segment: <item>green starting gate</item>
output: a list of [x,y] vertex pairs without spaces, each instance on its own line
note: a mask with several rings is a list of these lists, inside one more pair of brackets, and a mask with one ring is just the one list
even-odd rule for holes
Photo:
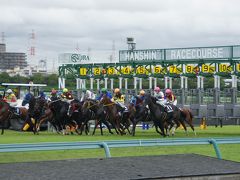
[[[203,77],[215,77],[215,87],[220,87],[220,77],[231,78],[233,83],[232,87],[237,87],[237,77],[240,76],[240,45],[233,46],[224,46],[206,47],[184,48],[160,49],[130,50],[119,50],[119,63],[103,63],[81,64],[76,59],[77,55],[73,53],[67,61],[59,67],[59,88],[65,87],[65,80],[66,74],[72,74],[77,80],[77,89],[85,88],[86,84],[85,81],[90,79],[91,82],[90,89],[99,89],[99,81],[97,81],[97,87],[94,88],[93,81],[94,79],[99,80],[104,80],[105,82],[104,87],[108,86],[108,80],[111,80],[111,87],[106,87],[112,89],[113,80],[118,79],[120,88],[122,88],[122,80],[125,79],[125,89],[128,89],[127,84],[127,79],[131,79],[134,78],[134,89],[137,88],[136,84],[137,80],[146,78],[149,79],[149,90],[158,83],[152,84],[152,79],[161,78],[165,78],[165,88],[171,88],[171,78],[181,78],[181,88],[187,88],[187,78],[197,78],[198,82],[198,88],[203,88]],[[78,62],[78,64],[74,63]],[[141,81],[139,81],[140,85]],[[140,90],[141,86],[139,86]]]

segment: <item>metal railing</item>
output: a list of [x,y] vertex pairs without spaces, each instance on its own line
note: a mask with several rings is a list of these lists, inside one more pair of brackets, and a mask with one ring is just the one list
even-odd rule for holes
[[111,157],[110,150],[109,148],[133,147],[140,146],[164,146],[187,145],[201,145],[212,144],[216,153],[217,158],[221,159],[222,158],[220,150],[217,144],[240,144],[240,137],[235,138],[190,138],[168,139],[160,139],[138,140],[122,140],[95,142],[60,142],[38,143],[32,143],[10,144],[0,144],[0,152],[20,152],[33,151],[56,150],[62,150],[85,149],[91,149],[104,148],[106,157],[108,158]]

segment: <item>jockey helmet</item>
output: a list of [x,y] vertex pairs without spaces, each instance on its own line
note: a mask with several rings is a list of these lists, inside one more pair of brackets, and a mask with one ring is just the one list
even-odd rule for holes
[[40,91],[39,96],[41,97],[45,97],[45,93],[42,91]]
[[69,91],[67,90],[69,89],[65,88],[63,89],[63,93],[65,93]]
[[159,87],[155,87],[154,91],[156,92],[160,92],[160,88]]
[[171,94],[173,92],[169,89],[166,89],[165,92],[165,94]]
[[57,94],[57,91],[54,89],[52,89],[51,94]]
[[114,93],[119,93],[120,91],[119,87],[118,89],[117,87],[114,91]]
[[106,93],[107,91],[107,89],[106,88],[102,88],[101,91],[102,93]]
[[6,92],[6,93],[11,94],[13,93],[12,89],[8,89]]
[[141,95],[145,95],[145,91],[143,90],[141,90],[139,94]]
[[25,100],[28,101],[30,100],[33,95],[29,92],[29,94],[28,92],[25,96]]

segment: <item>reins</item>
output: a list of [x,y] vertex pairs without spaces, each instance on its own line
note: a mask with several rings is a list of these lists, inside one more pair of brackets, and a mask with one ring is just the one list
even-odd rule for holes
[[102,106],[110,106],[115,104],[115,102],[112,103],[104,105]]
[[90,106],[90,101],[88,101],[88,104],[86,108],[89,109],[94,106],[99,104],[96,104],[98,103],[91,105]]

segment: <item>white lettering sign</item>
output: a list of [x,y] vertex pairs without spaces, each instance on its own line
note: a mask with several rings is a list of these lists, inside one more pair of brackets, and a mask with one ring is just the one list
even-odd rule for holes
[[216,47],[210,47],[188,48],[182,48],[176,49],[178,48],[170,49],[160,49],[138,50],[132,50],[134,51],[127,50],[119,51],[119,62],[140,61],[156,61],[167,60],[165,61],[172,60],[185,60],[206,59],[226,59],[235,57],[239,57],[240,52],[239,54],[238,52],[240,48],[239,46],[220,46]]
[[162,60],[162,50],[137,50],[133,51],[121,51],[119,52],[120,62],[135,61],[147,61]]
[[167,56],[167,59],[173,60],[178,59],[205,59],[220,58],[224,58],[223,52],[223,48],[196,48],[192,49],[170,49],[166,51],[169,52],[170,50],[170,57]]

